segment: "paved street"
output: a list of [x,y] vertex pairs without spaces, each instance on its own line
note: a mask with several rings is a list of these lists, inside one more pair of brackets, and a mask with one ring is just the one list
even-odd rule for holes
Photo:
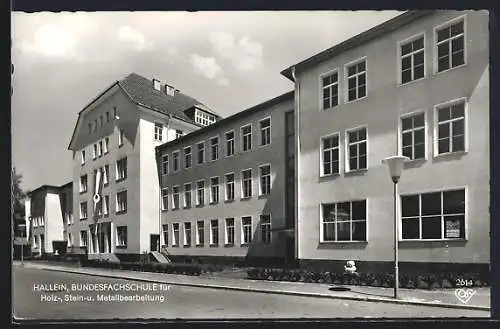
[[[77,274],[58,272],[32,268],[22,268],[15,266],[13,270],[13,279],[14,289],[13,293],[14,313],[15,317],[29,319],[101,319],[124,318],[273,318],[290,317],[294,318],[307,317],[453,317],[461,316],[468,317],[489,317],[489,312],[483,311],[462,310],[436,307],[416,306],[358,301],[353,301],[244,292],[192,287],[162,286],[162,291],[107,291],[78,292],[73,285],[96,284],[106,287],[136,283],[143,286],[148,284],[151,289],[152,283],[147,283]],[[46,285],[53,284],[66,285],[66,291],[50,292],[35,291],[41,284]],[[136,295],[150,300],[142,301],[120,301],[119,298],[131,298]],[[99,297],[104,295],[117,300],[111,301],[100,301]]]

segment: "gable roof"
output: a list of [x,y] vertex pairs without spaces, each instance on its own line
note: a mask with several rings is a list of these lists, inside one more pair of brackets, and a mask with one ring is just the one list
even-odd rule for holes
[[346,52],[387,34],[418,19],[425,17],[435,12],[430,10],[410,10],[359,34],[323,51],[287,68],[281,72],[282,75],[293,81],[292,68],[294,68],[298,72],[302,71],[320,63],[328,60],[342,53]]
[[82,114],[85,110],[113,88],[117,86],[128,96],[130,100],[136,104],[190,123],[196,126],[203,127],[190,118],[184,111],[195,106],[205,110],[217,116],[217,120],[221,118],[220,116],[196,99],[180,92],[176,90],[174,96],[167,95],[163,91],[159,91],[153,88],[153,81],[135,73],[132,73],[124,78],[113,83],[81,110],[78,114],[78,119],[76,124],[68,147],[70,149],[75,137],[76,131]]

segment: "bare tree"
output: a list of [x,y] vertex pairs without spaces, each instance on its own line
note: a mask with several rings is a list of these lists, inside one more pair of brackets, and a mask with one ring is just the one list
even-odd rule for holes
[[25,212],[24,199],[25,201],[26,193],[21,189],[20,185],[22,180],[22,174],[17,173],[16,170],[15,165],[12,169],[12,178],[11,176],[12,182],[12,197],[13,211],[16,213],[20,213],[24,214]]

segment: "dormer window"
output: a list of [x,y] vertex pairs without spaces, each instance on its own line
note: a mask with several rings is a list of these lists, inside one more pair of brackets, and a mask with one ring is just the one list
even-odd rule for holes
[[216,120],[214,115],[204,112],[205,111],[196,110],[195,118],[195,122],[204,126],[207,126],[215,122]]
[[153,79],[153,88],[156,90],[161,91],[161,82],[159,80],[155,79]]
[[174,87],[167,84],[166,83],[164,87],[164,91],[167,95],[172,96],[176,95],[175,94],[175,89]]

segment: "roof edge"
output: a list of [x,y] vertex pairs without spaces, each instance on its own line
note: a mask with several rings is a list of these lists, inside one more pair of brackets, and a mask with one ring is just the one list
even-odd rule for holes
[[375,26],[327,49],[312,56],[281,71],[280,74],[293,81],[292,72],[292,68],[294,67],[299,71],[309,67],[315,64],[321,63],[331,58],[367,43],[375,39],[391,32],[406,24],[427,16],[435,12],[435,10],[409,10],[389,20]]
[[293,99],[294,95],[294,90],[292,90],[273,98],[236,113],[230,116],[221,119],[210,125],[194,131],[179,138],[163,144],[159,145],[155,148],[156,152],[160,152],[164,149],[169,147],[173,145],[179,144],[188,138],[194,137],[211,130],[235,119],[249,115],[256,112],[264,109],[267,107],[276,105],[289,99]]

